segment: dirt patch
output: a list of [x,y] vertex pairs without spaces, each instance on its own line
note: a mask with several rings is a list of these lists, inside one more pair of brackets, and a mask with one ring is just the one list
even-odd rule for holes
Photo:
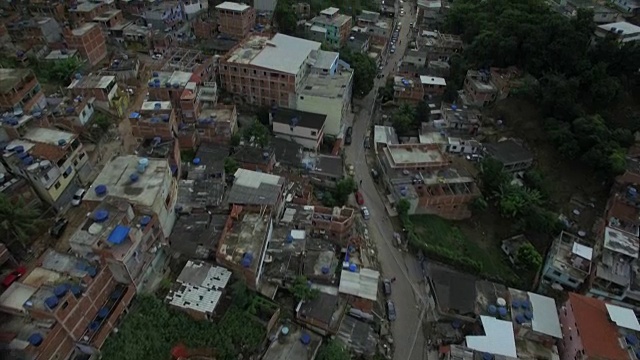
[[494,141],[501,137],[512,137],[523,139],[526,144],[535,155],[535,167],[543,173],[550,184],[551,202],[556,210],[569,211],[566,206],[572,198],[578,194],[583,197],[591,200],[598,205],[604,205],[608,192],[608,184],[590,168],[577,161],[566,160],[560,157],[553,144],[549,141],[543,125],[544,118],[536,105],[528,100],[517,98],[509,98],[496,104],[491,108],[486,110],[486,114],[491,117],[504,119],[505,128],[496,132]]

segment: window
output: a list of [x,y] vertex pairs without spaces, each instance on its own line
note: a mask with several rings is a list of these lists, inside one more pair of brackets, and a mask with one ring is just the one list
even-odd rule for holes
[[50,176],[49,178],[48,174],[44,174],[43,177],[44,180],[46,181],[50,180]]
[[62,309],[66,309],[68,306],[68,302],[66,301],[61,305]]
[[300,100],[304,100],[304,96],[300,96]]
[[85,157],[85,153],[83,151],[81,154],[80,152],[79,159],[81,160]]
[[311,135],[314,136],[318,135],[317,134],[317,131],[311,131]]
[[562,275],[559,271],[555,271],[554,269],[553,274],[555,276],[560,277]]
[[56,182],[54,185],[54,187],[56,190],[60,188],[61,186],[60,182]]

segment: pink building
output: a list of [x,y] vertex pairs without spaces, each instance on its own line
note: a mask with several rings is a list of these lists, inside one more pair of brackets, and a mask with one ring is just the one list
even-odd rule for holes
[[631,346],[622,347],[630,341],[628,336],[632,335],[638,342],[635,334],[640,327],[634,312],[630,309],[608,304],[601,300],[569,292],[569,298],[562,307],[559,312],[563,335],[563,340],[559,341],[558,348],[562,360],[589,359],[603,359],[612,360],[635,359]]

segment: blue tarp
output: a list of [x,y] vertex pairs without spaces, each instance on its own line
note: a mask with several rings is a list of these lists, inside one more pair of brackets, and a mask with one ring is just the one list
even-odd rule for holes
[[107,240],[109,242],[113,244],[121,244],[125,240],[129,233],[130,229],[130,227],[125,226],[121,225],[117,225],[113,231],[112,231]]
[[33,334],[29,336],[28,341],[31,345],[35,346],[39,346],[43,341],[43,337],[41,334],[37,333],[33,333]]

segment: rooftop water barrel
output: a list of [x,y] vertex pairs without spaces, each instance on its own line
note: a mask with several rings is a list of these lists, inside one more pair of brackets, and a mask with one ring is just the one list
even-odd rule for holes
[[96,195],[99,196],[103,196],[107,194],[107,189],[106,185],[97,185],[94,190]]

